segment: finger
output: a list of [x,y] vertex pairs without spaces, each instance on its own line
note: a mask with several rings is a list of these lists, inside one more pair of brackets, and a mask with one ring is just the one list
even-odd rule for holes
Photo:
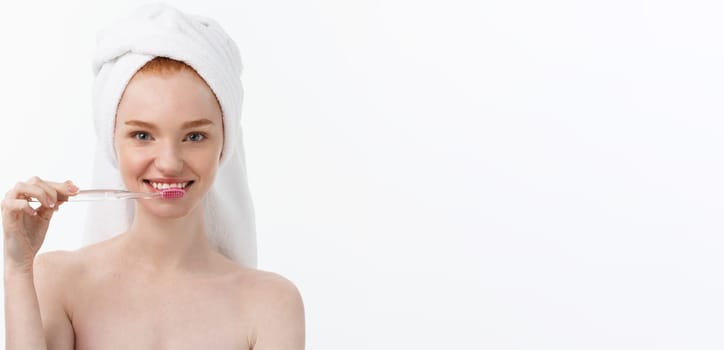
[[36,185],[29,184],[27,183],[19,182],[13,188],[6,196],[6,198],[13,199],[22,199],[27,201],[33,198],[37,199],[41,203],[45,203],[46,205],[49,203],[49,199],[48,195],[44,189]]
[[46,207],[53,208],[58,201],[57,196],[57,192],[49,182],[41,179],[38,177],[34,177],[27,181],[33,185],[37,186],[43,189],[43,190],[47,195],[47,199],[43,202]]
[[37,177],[33,177],[28,181],[41,187],[50,195],[56,205],[61,201],[67,201],[68,197],[76,195],[80,189],[70,180],[63,182],[56,182],[43,180]]
[[2,202],[2,207],[3,219],[11,218],[15,215],[22,213],[24,213],[30,216],[36,216],[37,212],[32,208],[26,200],[20,199],[13,199],[5,198]]
[[45,220],[50,220],[52,217],[57,207],[57,205],[52,208],[43,206],[42,206],[37,209],[36,210],[37,216]]
[[[54,208],[52,208],[54,212],[60,211],[59,210],[60,206],[66,203],[66,201],[60,200],[56,203],[56,204]],[[59,197],[61,196],[60,194]]]
[[59,202],[63,201],[67,201],[69,197],[76,195],[80,189],[70,180],[60,183],[52,182],[48,182],[57,192],[57,197]]

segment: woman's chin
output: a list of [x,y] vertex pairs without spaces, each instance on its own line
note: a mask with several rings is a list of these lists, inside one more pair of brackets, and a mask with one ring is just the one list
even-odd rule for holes
[[141,209],[154,216],[161,218],[175,219],[186,216],[194,209],[187,204],[189,203],[182,203],[178,200],[151,199],[142,204]]

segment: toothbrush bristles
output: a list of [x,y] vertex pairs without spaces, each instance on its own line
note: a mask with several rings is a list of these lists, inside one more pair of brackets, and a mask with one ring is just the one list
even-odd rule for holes
[[169,189],[164,189],[160,192],[162,200],[163,199],[177,199],[182,198],[185,194],[185,190],[178,188],[167,188]]

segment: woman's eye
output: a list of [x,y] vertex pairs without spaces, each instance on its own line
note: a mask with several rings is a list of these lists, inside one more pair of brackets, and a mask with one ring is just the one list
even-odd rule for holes
[[202,141],[204,138],[205,140],[205,135],[204,135],[200,133],[192,133],[188,135],[188,136],[191,141],[196,141],[194,142]]
[[149,136],[149,134],[145,132],[134,132],[133,134],[132,132],[132,137],[138,140],[148,140]]

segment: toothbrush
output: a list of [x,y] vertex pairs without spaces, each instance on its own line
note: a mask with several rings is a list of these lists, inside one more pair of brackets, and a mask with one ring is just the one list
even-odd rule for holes
[[[73,196],[69,196],[67,200],[60,202],[100,201],[107,200],[140,199],[151,199],[155,198],[168,199],[181,199],[185,194],[185,190],[178,188],[170,188],[155,192],[134,192],[123,190],[102,189],[84,190],[80,190]],[[28,202],[39,202],[36,198],[31,198]]]

